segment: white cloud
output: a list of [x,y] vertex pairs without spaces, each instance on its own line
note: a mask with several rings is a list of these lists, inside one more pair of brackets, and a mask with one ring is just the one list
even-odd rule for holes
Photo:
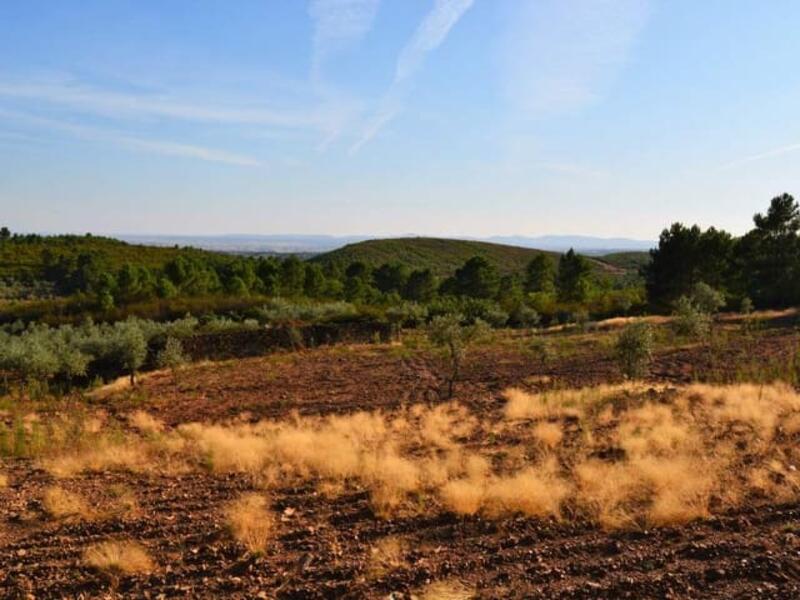
[[181,101],[165,96],[116,92],[74,83],[30,82],[0,82],[0,97],[18,99],[34,100],[67,107],[74,110],[118,118],[166,118],[179,120],[228,124],[244,124],[294,128],[305,128],[324,129],[331,118],[331,113],[323,109],[310,109],[305,111],[272,109],[263,107],[204,105]]
[[314,23],[312,62],[311,71],[313,80],[317,79],[326,59],[335,53],[344,49],[357,42],[367,34],[371,28],[379,6],[379,0],[311,0],[309,7],[309,13]]
[[212,162],[251,167],[261,166],[260,162],[252,157],[201,146],[180,143],[172,141],[142,138],[118,132],[105,130],[27,114],[0,109],[0,120],[4,119],[16,123],[22,123],[45,130],[55,131],[65,133],[82,140],[112,144],[129,149],[162,155],[183,157]]
[[635,42],[646,23],[649,12],[649,0],[537,0],[527,2],[509,13],[508,35],[503,46],[501,72],[508,97],[517,108],[533,115],[548,114],[578,110],[596,101],[606,93],[628,61]]
[[795,152],[800,151],[800,144],[791,144],[784,146],[778,147],[768,151],[733,161],[721,166],[719,170],[727,170],[750,163]]
[[472,5],[474,0],[435,0],[434,8],[424,17],[411,39],[401,51],[397,61],[393,82],[381,101],[378,109],[372,119],[367,124],[361,136],[351,148],[351,154],[356,152],[402,111],[405,97],[407,93],[407,84],[423,64],[427,55],[442,44],[450,31]]

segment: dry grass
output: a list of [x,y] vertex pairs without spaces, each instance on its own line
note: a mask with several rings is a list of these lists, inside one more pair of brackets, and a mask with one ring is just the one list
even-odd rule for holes
[[475,597],[475,593],[473,589],[456,580],[445,580],[431,583],[411,597],[420,600],[469,600]]
[[8,476],[6,474],[0,473],[0,489],[4,488],[8,486],[9,480]]
[[81,448],[42,461],[42,465],[49,473],[58,478],[68,478],[87,471],[98,471],[117,470],[140,471],[148,469],[152,464],[146,452],[146,447],[136,443],[124,443],[120,444],[104,441],[99,441],[95,446]]
[[86,565],[103,572],[115,575],[122,574],[126,575],[145,574],[151,572],[154,568],[154,563],[144,548],[136,542],[122,541],[123,542],[110,541],[94,545],[86,549],[83,556],[83,560]]
[[386,574],[406,566],[405,557],[407,550],[407,544],[402,538],[395,536],[389,536],[378,541],[375,545],[371,547],[369,557],[367,569],[367,576],[374,579],[382,577]]
[[[509,389],[504,414],[479,415],[453,402],[433,407],[414,405],[388,413],[379,411],[320,417],[293,416],[281,421],[266,420],[253,425],[239,420],[226,425],[188,424],[156,436],[127,433],[121,440],[99,431],[91,443],[41,461],[55,476],[68,477],[93,469],[166,470],[172,463],[224,473],[241,473],[262,489],[291,484],[311,484],[329,498],[354,489],[368,492],[376,515],[390,517],[440,509],[460,514],[500,518],[512,514],[559,519],[576,514],[609,529],[676,525],[752,501],[789,501],[800,497],[800,450],[795,436],[800,433],[800,395],[785,385],[688,386],[669,390],[630,384],[532,394]],[[234,533],[252,552],[263,551],[272,534],[273,524],[262,496],[245,496],[226,511]],[[152,433],[151,422],[139,414],[134,419]]]
[[226,511],[226,517],[233,537],[243,545],[252,553],[257,554],[265,552],[269,541],[274,533],[274,519],[268,511],[267,501],[263,496],[253,493],[244,495],[229,505]]
[[618,385],[603,385],[589,388],[571,389],[558,389],[537,393],[530,393],[517,388],[512,388],[505,391],[504,396],[507,401],[505,412],[506,418],[511,420],[526,419],[551,419],[567,417],[581,417],[586,411],[617,397],[641,393],[646,387],[638,383],[627,383]]
[[130,415],[128,419],[131,426],[143,433],[150,434],[154,434],[161,433],[164,429],[164,423],[151,415],[143,411],[136,411]]
[[534,426],[533,433],[534,437],[546,448],[551,450],[560,444],[563,438],[563,431],[561,426],[559,423],[547,422],[539,422]]
[[85,500],[79,495],[57,486],[53,486],[45,489],[42,498],[42,506],[45,512],[51,517],[57,519],[92,519],[95,515],[94,511],[90,509]]

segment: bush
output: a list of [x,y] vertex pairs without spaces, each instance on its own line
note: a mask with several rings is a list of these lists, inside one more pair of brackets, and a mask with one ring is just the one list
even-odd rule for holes
[[652,328],[645,321],[636,321],[626,326],[617,338],[615,349],[618,363],[623,374],[630,379],[639,379],[645,376],[652,359],[652,354],[654,339]]
[[424,322],[428,315],[427,307],[411,302],[404,302],[396,306],[392,306],[385,311],[386,319],[391,323],[400,327],[407,326],[414,327]]
[[452,399],[455,383],[459,376],[462,362],[469,346],[486,335],[488,327],[483,321],[477,320],[471,325],[462,325],[463,316],[455,314],[436,316],[429,325],[427,333],[429,342],[436,347],[443,349],[447,358],[450,372],[447,379],[448,387],[448,397]]
[[529,346],[529,350],[534,357],[540,362],[541,366],[544,366],[551,362],[554,357],[554,352],[549,341],[540,336],[536,335],[531,341]]
[[181,341],[173,337],[168,337],[164,348],[159,353],[157,357],[157,364],[162,368],[170,368],[174,375],[179,368],[188,362],[187,356],[185,355]]
[[711,323],[711,318],[709,314],[700,310],[687,296],[681,296],[675,304],[673,325],[675,330],[679,335],[683,335],[689,337],[701,337],[709,334]]
[[541,318],[539,314],[535,309],[524,304],[519,304],[512,313],[510,317],[510,324],[516,327],[528,328],[537,326],[539,323]]
[[691,300],[697,309],[706,314],[712,315],[719,311],[726,303],[725,298],[723,293],[715,289],[703,282],[699,282],[692,288]]
[[147,358],[148,341],[142,329],[136,321],[130,320],[114,324],[114,337],[112,343],[113,353],[120,368],[129,372],[131,384],[135,386],[137,373]]

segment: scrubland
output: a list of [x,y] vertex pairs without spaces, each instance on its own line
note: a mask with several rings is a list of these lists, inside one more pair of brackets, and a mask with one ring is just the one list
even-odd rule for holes
[[[0,469],[0,546],[6,549],[0,588],[9,594],[33,588],[45,595],[136,595],[147,588],[169,596],[226,594],[232,597],[378,597],[457,598],[519,596],[585,597],[632,593],[644,598],[674,591],[689,593],[718,575],[724,589],[751,589],[723,557],[750,556],[758,542],[746,536],[747,522],[763,537],[798,549],[800,476],[800,393],[787,381],[707,383],[654,375],[643,381],[628,381],[607,372],[607,359],[564,354],[545,367],[527,354],[514,355],[526,372],[510,369],[511,357],[483,365],[487,354],[479,352],[467,367],[466,380],[450,401],[422,394],[391,402],[345,404],[346,410],[311,410],[301,401],[257,397],[274,408],[261,415],[244,406],[210,418],[194,392],[215,369],[300,369],[320,356],[192,367],[177,380],[166,372],[139,390],[122,390],[70,411],[56,404],[16,412],[1,441],[6,455]],[[377,350],[324,351],[324,364],[363,370],[347,373],[347,382],[382,381],[378,359],[417,370],[417,358],[397,357],[396,347]],[[171,385],[195,411],[175,420],[173,403],[149,395]],[[707,573],[716,566],[683,564],[698,544],[709,546],[724,575]],[[768,590],[793,590],[794,571],[783,563],[769,567],[788,574],[784,579],[753,579]],[[326,370],[319,377],[317,394],[338,397],[349,388]],[[578,386],[558,370],[573,371],[575,363],[594,365]],[[217,385],[233,394],[243,382],[223,376]],[[624,578],[626,556],[633,565],[654,563],[652,568],[636,567]],[[666,577],[681,564],[686,577]],[[268,380],[279,386],[281,375],[272,373]],[[486,379],[499,368],[504,377]],[[69,540],[59,553],[57,540]],[[666,354],[666,370],[675,358]],[[770,546],[777,557],[784,549]]]

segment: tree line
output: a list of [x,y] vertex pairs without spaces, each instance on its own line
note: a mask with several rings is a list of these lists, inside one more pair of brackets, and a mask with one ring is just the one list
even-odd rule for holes
[[[156,267],[129,261],[115,268],[102,251],[55,246],[56,250],[46,247],[42,254],[41,276],[60,297],[76,297],[91,304],[99,319],[114,309],[151,301],[214,296],[235,297],[308,299],[323,301],[342,301],[371,306],[392,306],[407,302],[422,304],[457,304],[472,301],[471,307],[483,306],[483,312],[495,312],[492,322],[530,323],[541,315],[548,319],[584,312],[603,314],[621,314],[644,301],[643,289],[638,282],[617,282],[598,276],[587,259],[571,250],[563,254],[557,261],[545,253],[536,254],[522,273],[503,275],[494,263],[480,256],[470,258],[449,277],[440,280],[430,269],[413,269],[396,261],[374,267],[357,260],[346,266],[302,260],[296,257],[238,257],[199,252],[180,254]],[[29,244],[46,244],[47,237],[11,235],[8,231],[0,243]]]
[[689,227],[677,222],[660,234],[658,247],[650,251],[651,261],[643,270],[649,303],[656,310],[668,310],[690,297],[698,284],[705,284],[720,293],[724,303],[728,308],[739,310],[742,305],[760,308],[779,308],[800,304],[800,207],[791,195],[785,193],[772,199],[766,213],[758,213],[753,216],[754,227],[743,236],[737,237],[713,227],[703,230],[697,225]]

